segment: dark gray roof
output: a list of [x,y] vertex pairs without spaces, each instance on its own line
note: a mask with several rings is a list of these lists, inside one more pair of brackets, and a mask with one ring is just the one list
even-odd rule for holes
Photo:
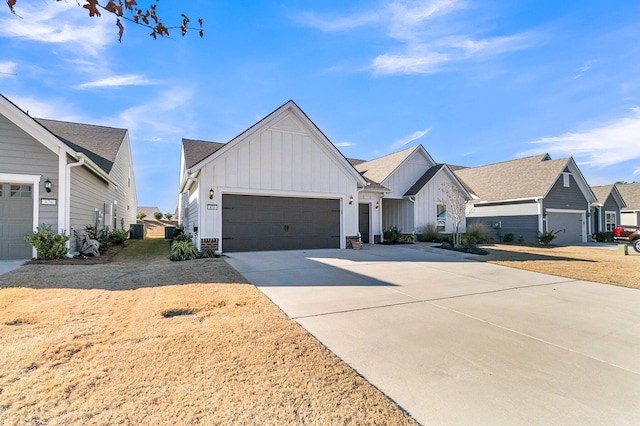
[[128,130],[102,126],[83,124],[36,118],[35,120],[73,150],[84,154],[106,173],[110,173],[118,152]]
[[182,140],[185,158],[185,165],[188,170],[196,164],[214,153],[225,145],[224,143],[212,142],[208,141],[187,139],[183,138]]
[[416,182],[403,196],[414,196],[431,180],[444,165],[445,164],[439,164],[429,168]]
[[640,182],[625,184],[615,184],[620,193],[623,199],[627,206],[622,210],[640,210]]

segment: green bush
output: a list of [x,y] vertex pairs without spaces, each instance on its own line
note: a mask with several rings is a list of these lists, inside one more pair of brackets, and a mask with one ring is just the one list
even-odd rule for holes
[[142,220],[143,219],[147,216],[146,215],[144,212],[138,212],[136,216],[138,220]]
[[[475,244],[489,244],[493,242],[493,240],[490,236],[486,235],[486,228],[484,224],[480,222],[473,222],[467,226],[465,235],[472,238],[475,242]],[[462,238],[464,239],[464,235]]]
[[182,261],[196,259],[201,256],[200,255],[195,245],[190,241],[174,241],[171,248],[170,260],[175,261]]
[[170,221],[172,219],[173,215],[174,214],[172,214],[168,212],[164,214],[164,217],[168,220]]
[[613,242],[614,240],[614,234],[611,232],[599,232],[595,234],[595,238],[597,242]]
[[219,257],[219,256],[214,249],[205,249],[200,252],[200,257],[203,258],[212,258]]
[[99,247],[98,249],[100,253],[104,253],[111,245],[110,233],[107,227],[99,230],[95,228],[91,225],[85,225],[85,229],[84,231],[88,234],[90,238],[99,241]]
[[417,240],[421,242],[439,242],[443,239],[435,224],[427,224],[422,227],[418,229],[417,236]]
[[121,230],[117,230],[117,229],[112,231],[109,235],[109,240],[110,244],[115,245],[124,245],[124,243],[129,237],[129,231]]
[[174,234],[173,240],[172,241],[173,243],[178,242],[192,242],[192,235],[189,233],[179,233],[178,235]]
[[163,214],[161,212],[157,211],[156,211],[152,213],[154,214],[153,215],[156,220],[161,220],[163,218]]
[[63,231],[61,235],[53,232],[50,226],[42,224],[31,234],[25,236],[25,240],[37,250],[38,259],[50,260],[63,258],[68,252],[66,244],[70,237]]
[[502,242],[509,243],[509,242],[513,242],[514,238],[514,234],[510,233],[505,233],[502,238]]
[[545,245],[548,245],[556,238],[557,234],[561,231],[554,231],[553,230],[546,232],[542,233],[538,232],[538,238],[539,242]]
[[390,244],[395,244],[399,243],[402,236],[402,232],[395,226],[383,230],[383,234],[384,242]]

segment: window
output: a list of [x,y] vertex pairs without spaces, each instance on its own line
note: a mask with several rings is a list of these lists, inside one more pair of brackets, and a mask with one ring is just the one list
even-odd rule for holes
[[31,185],[11,185],[10,188],[10,197],[14,197],[29,198],[31,197]]
[[436,207],[436,229],[439,231],[443,231],[445,230],[446,222],[446,205],[444,204],[438,204]]
[[606,211],[605,214],[605,228],[606,232],[613,232],[617,225],[617,217],[616,212],[610,211]]
[[570,173],[563,173],[563,186],[568,188],[569,186],[570,188]]

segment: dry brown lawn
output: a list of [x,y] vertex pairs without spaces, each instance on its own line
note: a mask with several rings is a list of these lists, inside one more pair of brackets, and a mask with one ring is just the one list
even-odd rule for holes
[[[49,424],[383,424],[406,425],[416,423],[392,402],[285,315],[253,286],[248,284],[220,258],[173,263],[162,257],[132,261],[118,255],[112,263],[92,265],[30,264],[0,277],[0,322],[0,425]],[[143,246],[134,244],[125,250]]]
[[474,256],[474,259],[516,268],[555,275],[579,280],[583,280],[634,288],[640,288],[640,254],[629,247],[629,256],[618,255],[616,250],[608,248],[586,247],[574,247],[504,244],[482,246],[491,253],[487,256]]

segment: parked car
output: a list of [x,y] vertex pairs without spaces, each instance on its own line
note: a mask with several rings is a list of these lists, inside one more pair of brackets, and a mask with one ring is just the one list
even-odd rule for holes
[[621,242],[626,242],[632,245],[635,251],[640,253],[640,226],[636,226],[624,225],[615,228],[614,233],[614,240]]

